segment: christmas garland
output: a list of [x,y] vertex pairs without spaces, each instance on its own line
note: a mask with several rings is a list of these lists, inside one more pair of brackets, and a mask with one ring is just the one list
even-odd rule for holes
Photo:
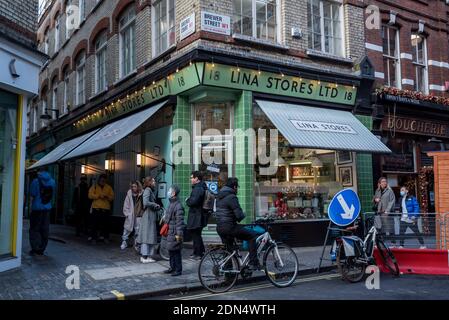
[[417,100],[449,106],[449,99],[442,96],[428,95],[424,94],[421,92],[410,90],[404,90],[393,87],[381,87],[376,90],[376,94],[379,95],[385,94],[404,97]]

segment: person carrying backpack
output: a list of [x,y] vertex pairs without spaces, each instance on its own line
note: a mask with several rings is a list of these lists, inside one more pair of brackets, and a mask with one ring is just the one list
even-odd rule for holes
[[52,208],[52,201],[55,189],[55,182],[45,168],[41,168],[38,173],[37,177],[31,182],[30,193],[32,205],[32,211],[30,217],[30,222],[29,237],[31,248],[30,255],[43,255],[46,249],[48,243],[50,219],[50,212]]

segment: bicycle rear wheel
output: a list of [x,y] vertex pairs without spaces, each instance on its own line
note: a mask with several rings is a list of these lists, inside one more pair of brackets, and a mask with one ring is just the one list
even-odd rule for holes
[[349,282],[354,283],[358,282],[362,280],[365,274],[366,264],[358,262],[355,256],[347,257],[346,256],[344,251],[344,247],[343,243],[339,243],[338,252],[336,262],[339,272],[344,280]]
[[222,293],[231,289],[237,281],[239,271],[239,263],[236,257],[232,256],[226,263],[224,266],[222,265],[226,258],[232,254],[222,248],[218,248],[207,252],[201,260],[198,269],[198,276],[201,284],[204,288],[213,293]]
[[287,245],[283,244],[277,245],[272,245],[266,252],[263,259],[263,264],[265,269],[265,273],[268,279],[271,283],[277,287],[287,287],[291,285],[295,280],[297,276],[299,267],[298,259],[294,251]]
[[377,239],[377,247],[379,251],[379,253],[385,265],[391,273],[391,274],[395,276],[399,276],[400,273],[397,261],[392,252],[381,239]]

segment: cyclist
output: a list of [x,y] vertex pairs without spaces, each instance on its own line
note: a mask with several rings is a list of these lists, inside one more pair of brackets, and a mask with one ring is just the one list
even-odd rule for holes
[[257,258],[256,245],[256,239],[258,235],[256,232],[246,229],[243,225],[239,224],[245,217],[237,197],[238,183],[238,179],[234,177],[227,178],[226,184],[219,192],[216,198],[216,211],[217,231],[223,242],[228,248],[233,246],[234,238],[241,240],[247,240],[249,244],[249,249],[250,269],[255,270],[260,270],[260,265]]

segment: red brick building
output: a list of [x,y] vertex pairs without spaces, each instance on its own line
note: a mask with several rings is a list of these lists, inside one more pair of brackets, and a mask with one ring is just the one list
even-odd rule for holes
[[375,69],[375,87],[376,91],[373,95],[373,105],[377,112],[376,128],[383,141],[395,152],[391,155],[376,157],[374,164],[374,177],[387,176],[393,188],[398,190],[401,185],[409,185],[420,198],[422,210],[433,211],[433,179],[432,160],[427,156],[426,151],[446,149],[449,147],[449,51],[448,18],[449,6],[446,1],[440,0],[423,1],[419,0],[402,0],[398,1],[380,0],[365,0],[365,29],[367,54]]

